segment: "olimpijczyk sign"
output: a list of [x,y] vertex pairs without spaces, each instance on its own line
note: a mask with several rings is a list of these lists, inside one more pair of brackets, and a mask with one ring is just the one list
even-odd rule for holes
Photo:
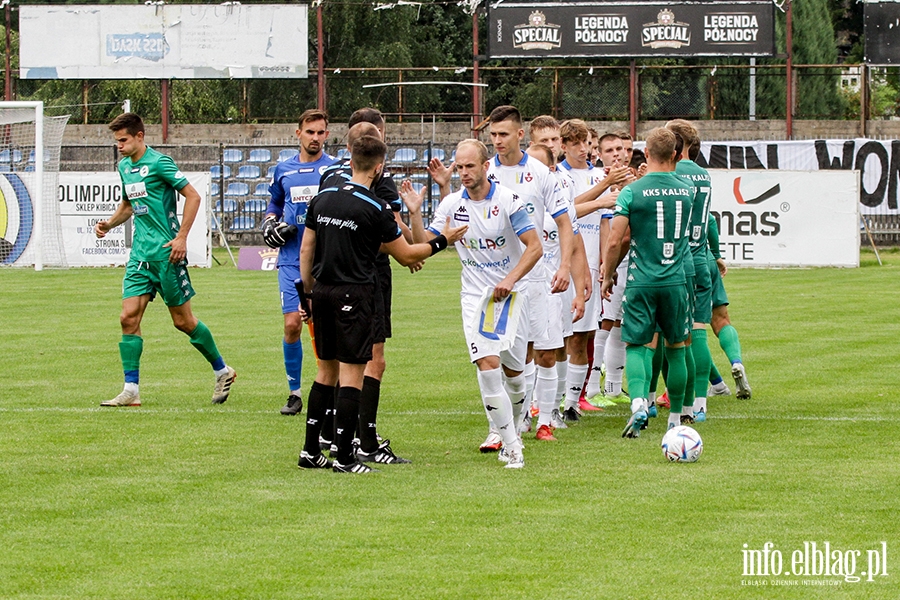
[[769,56],[774,54],[774,7],[772,2],[751,2],[657,3],[488,3],[489,38],[488,53],[489,58],[637,56]]

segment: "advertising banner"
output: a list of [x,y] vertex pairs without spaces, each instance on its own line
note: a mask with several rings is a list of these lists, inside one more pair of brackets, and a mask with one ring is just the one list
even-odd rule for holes
[[720,252],[727,263],[747,266],[831,266],[858,267],[860,239],[858,204],[860,174],[856,171],[813,171],[725,170],[709,169],[712,185],[711,218],[718,220],[720,235]]
[[721,56],[770,56],[774,54],[774,5],[770,2],[705,2],[699,3],[619,2],[569,3],[548,2],[528,3],[488,3],[488,21],[489,27],[488,58],[562,57]]
[[225,5],[210,5],[149,3],[137,5],[20,5],[20,78],[25,79],[127,79],[306,78],[308,74],[308,8],[306,4],[279,5],[267,4],[245,5],[236,2]]
[[[110,231],[102,240],[95,237],[94,226],[98,221],[108,219],[116,209],[122,199],[121,184],[118,174],[114,172],[60,172],[59,176],[58,195],[62,228],[62,237],[67,262],[69,267],[92,266],[119,266],[127,264],[132,244],[132,219]],[[201,196],[201,205],[196,219],[188,236],[188,263],[193,266],[211,267],[209,219],[209,184],[210,176],[208,172],[187,172],[186,176]],[[178,195],[177,215],[181,221],[184,205],[183,196]]]

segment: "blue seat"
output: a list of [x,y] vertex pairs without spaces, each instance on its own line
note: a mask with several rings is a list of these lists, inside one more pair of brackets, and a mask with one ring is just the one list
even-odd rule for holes
[[440,200],[441,198],[440,186],[438,184],[434,183],[431,187],[431,193],[432,199],[435,199]]
[[425,187],[426,186],[420,183],[414,182],[413,181],[412,185],[416,192],[421,192]]
[[278,157],[278,162],[283,162],[298,155],[300,150],[296,149],[284,149],[279,152]]
[[215,212],[218,213],[222,212],[224,210],[225,213],[235,213],[238,207],[236,201],[231,199],[224,199],[224,206],[222,202],[216,202],[215,208]]
[[450,160],[451,163],[455,162],[456,158],[456,150],[455,148],[452,152]]
[[268,183],[258,183],[255,187],[252,195],[255,197],[269,197]]
[[239,182],[232,182],[234,183],[229,183],[224,193],[225,197],[238,197],[245,196],[249,194],[249,186],[247,183]]
[[342,160],[347,157],[349,156],[349,152],[346,147],[341,147],[343,148],[339,149],[336,155],[336,159],[338,160]]
[[11,172],[12,170],[11,164],[7,162],[0,162],[0,172],[5,173]]
[[223,163],[237,163],[243,161],[243,154],[241,150],[233,148],[228,148],[223,151]]
[[[445,151],[441,148],[432,148],[433,157],[438,159],[443,162],[446,157]],[[427,148],[423,153],[422,162],[426,164],[430,161],[431,157]]]
[[218,196],[220,192],[220,188],[218,184],[219,183],[211,183],[210,190],[210,194],[213,198]]
[[[0,162],[4,162],[7,163],[12,162],[14,163],[21,162],[23,157],[21,150],[15,149],[11,150],[9,149],[5,149],[0,152]],[[33,155],[31,161],[33,163]]]
[[248,161],[250,163],[266,163],[271,161],[271,151],[268,149],[254,149],[249,152]]
[[[34,149],[29,151],[28,159],[28,163],[34,164],[35,160],[35,154],[36,154]],[[45,148],[44,153],[44,159],[43,159],[45,163],[50,162],[51,156],[49,149]]]
[[241,165],[238,170],[236,178],[241,179],[258,179],[261,175],[261,168],[257,165]]
[[[210,167],[210,173],[212,177],[216,179],[220,177],[220,165],[214,165]],[[221,169],[222,176],[226,179],[231,178],[231,168],[225,164]]]
[[410,179],[414,182],[427,182],[429,177],[428,173],[420,172],[409,175],[409,179]]
[[415,163],[417,155],[415,148],[398,148],[396,151],[392,161],[393,163],[404,164]]
[[266,177],[270,182],[273,180],[275,168],[275,165],[270,165],[267,170]]
[[244,213],[264,213],[268,205],[266,201],[259,199],[251,199],[244,202]]
[[255,221],[252,217],[246,216],[239,216],[234,219],[231,229],[234,231],[246,231],[255,229]]

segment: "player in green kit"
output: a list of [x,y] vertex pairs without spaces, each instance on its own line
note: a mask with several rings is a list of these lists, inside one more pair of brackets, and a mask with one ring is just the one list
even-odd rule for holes
[[[108,125],[114,135],[119,152],[123,157],[118,166],[123,189],[121,203],[110,219],[95,224],[95,235],[101,239],[112,229],[134,216],[133,243],[123,282],[123,299],[120,320],[123,335],[119,346],[125,379],[124,391],[111,400],[101,402],[101,406],[140,406],[139,386],[139,366],[143,345],[140,324],[148,303],[159,293],[168,308],[175,327],[190,336],[190,341],[213,367],[217,379],[211,402],[220,404],[226,401],[237,373],[223,361],[208,328],[192,314],[190,299],[195,293],[191,285],[187,267],[187,237],[200,205],[200,196],[170,158],[147,146],[144,140],[144,125],[140,116],[125,112]],[[182,224],[177,221],[176,210],[176,193],[185,197]]]
[[626,373],[631,401],[632,414],[623,433],[623,437],[637,437],[648,417],[646,400],[648,396],[653,354],[658,343],[657,325],[665,339],[665,354],[669,363],[668,386],[671,405],[669,428],[679,424],[687,381],[687,366],[685,358],[685,342],[690,332],[689,304],[683,263],[687,260],[691,204],[695,194],[694,189],[674,173],[676,156],[676,135],[667,129],[657,128],[649,133],[646,143],[648,171],[645,176],[623,188],[618,198],[608,243],[608,260],[602,266],[601,294],[608,299],[615,281],[615,271],[625,251],[624,239],[630,227],[629,264],[622,322],[622,338],[626,343]]

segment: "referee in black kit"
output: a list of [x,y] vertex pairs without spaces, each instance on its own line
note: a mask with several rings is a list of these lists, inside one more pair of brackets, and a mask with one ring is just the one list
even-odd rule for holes
[[[461,239],[467,228],[445,226],[443,234],[426,243],[410,245],[403,237],[389,205],[375,196],[370,187],[379,177],[383,169],[387,147],[375,136],[363,136],[354,142],[351,151],[352,177],[345,185],[323,189],[309,204],[300,255],[300,270],[306,296],[311,302],[311,310],[316,329],[315,341],[318,360],[318,372],[309,393],[305,442],[298,464],[302,468],[332,468],[334,472],[367,473],[374,470],[354,458],[352,441],[358,420],[360,396],[366,364],[372,357],[375,261],[380,248],[405,266],[415,264]],[[321,454],[319,440],[327,397],[333,396],[338,380],[340,384],[335,409],[337,457],[333,464]]]

